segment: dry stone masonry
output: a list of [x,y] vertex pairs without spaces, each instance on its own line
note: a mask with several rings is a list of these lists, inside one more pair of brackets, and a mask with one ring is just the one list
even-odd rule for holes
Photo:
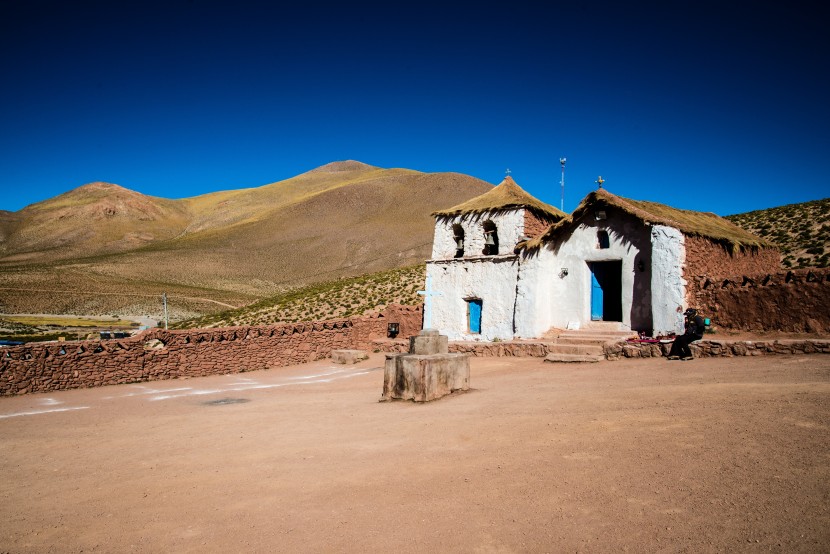
[[308,362],[329,357],[334,350],[369,349],[373,340],[386,336],[388,322],[398,322],[401,332],[413,334],[421,330],[421,307],[392,305],[382,312],[365,317],[306,323],[193,330],[169,331],[154,329],[132,338],[119,340],[40,343],[0,349],[0,395],[11,395],[190,377],[237,373]]

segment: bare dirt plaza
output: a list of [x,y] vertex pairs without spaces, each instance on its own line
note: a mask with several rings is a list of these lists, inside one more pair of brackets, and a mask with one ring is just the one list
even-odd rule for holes
[[472,358],[470,392],[423,405],[405,402],[381,403],[383,356],[377,354],[354,366],[333,365],[330,361],[250,373],[0,398],[0,553],[51,552],[685,552],[718,551],[824,552],[830,550],[830,355],[703,358],[686,363],[652,359],[569,365],[546,364],[537,359]]

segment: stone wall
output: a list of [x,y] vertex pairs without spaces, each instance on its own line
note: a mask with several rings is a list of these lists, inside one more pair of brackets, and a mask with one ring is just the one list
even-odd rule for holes
[[[690,347],[696,357],[708,357],[751,356],[781,354],[830,354],[830,340],[803,339],[791,340],[739,341],[704,340],[693,343]],[[464,353],[476,357],[529,357],[544,358],[556,349],[553,343],[538,341],[507,341],[498,343],[486,342],[449,342],[449,351],[453,353]],[[672,344],[622,342],[609,342],[602,347],[607,360],[618,360],[624,358],[658,358],[667,356]],[[400,340],[375,340],[373,344],[373,351],[392,352],[407,352],[408,341]]]
[[306,323],[173,331],[153,329],[131,338],[120,340],[35,343],[0,350],[0,395],[10,395],[199,376],[236,373],[302,363],[329,357],[334,349],[370,348],[373,340],[386,336],[388,322],[400,323],[401,334],[416,334],[420,330],[421,306],[403,306],[393,305],[382,312],[365,317]]
[[423,325],[423,303],[415,306],[392,304],[385,308],[385,310],[377,315],[377,319],[382,319],[387,323],[399,323],[399,337],[407,337],[419,334]]
[[[819,353],[830,354],[830,340],[798,339],[796,340],[747,341],[732,341],[702,340],[691,344],[690,348],[695,358],[708,357],[719,357],[752,356],[782,354],[814,354]],[[617,360],[623,358],[647,358],[668,356],[672,344],[622,343],[611,343],[604,346],[605,355],[607,360]]]
[[698,276],[692,284],[693,294],[689,304],[699,309],[704,317],[710,318],[715,327],[749,331],[774,331],[820,333],[830,332],[830,269],[802,269],[761,274],[740,274],[717,278],[704,275]]
[[780,252],[775,248],[764,248],[729,251],[726,247],[705,238],[685,235],[685,256],[684,277],[691,285],[695,276],[702,275],[717,277],[738,274],[755,275],[780,271]]

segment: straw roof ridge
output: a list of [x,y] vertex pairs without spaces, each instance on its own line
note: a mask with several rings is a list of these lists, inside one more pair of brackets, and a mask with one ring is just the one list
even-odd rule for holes
[[540,201],[523,190],[511,177],[507,176],[498,186],[483,194],[446,210],[435,211],[432,215],[438,217],[451,217],[463,214],[478,214],[490,212],[499,212],[512,209],[525,208],[538,215],[550,219],[561,219],[568,215],[556,208]]
[[570,216],[551,225],[542,235],[526,243],[525,248],[531,250],[538,248],[558,235],[560,229],[582,218],[594,206],[603,204],[617,208],[641,220],[648,225],[663,225],[675,228],[688,235],[704,237],[727,245],[730,249],[741,248],[771,248],[773,244],[741,228],[722,217],[710,212],[698,212],[670,207],[656,202],[632,200],[617,196],[604,189],[599,189],[588,194]]

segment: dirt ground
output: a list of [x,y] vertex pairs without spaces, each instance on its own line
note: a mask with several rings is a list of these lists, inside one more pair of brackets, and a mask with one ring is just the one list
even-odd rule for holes
[[380,403],[383,357],[375,355],[356,366],[335,366],[329,361],[259,372],[0,399],[0,553],[11,552],[673,552],[730,551],[815,552],[830,550],[830,355],[708,359],[680,362],[652,359],[573,365],[546,364],[538,359],[472,359],[471,392],[423,405],[404,402]]

